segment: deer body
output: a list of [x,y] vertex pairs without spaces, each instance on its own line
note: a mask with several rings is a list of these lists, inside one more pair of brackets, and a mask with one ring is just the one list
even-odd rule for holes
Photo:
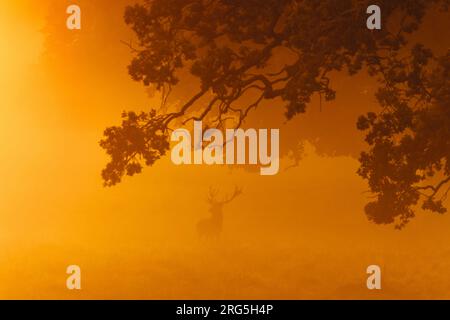
[[200,238],[213,239],[218,239],[222,231],[223,225],[223,217],[222,206],[216,208],[211,208],[210,213],[211,213],[211,217],[200,220],[197,225],[197,231],[200,237]]

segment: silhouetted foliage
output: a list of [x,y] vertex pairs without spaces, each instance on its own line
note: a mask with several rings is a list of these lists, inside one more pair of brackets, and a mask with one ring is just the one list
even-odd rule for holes
[[121,181],[122,176],[125,174],[131,176],[142,171],[142,162],[147,165],[151,165],[162,156],[169,148],[167,130],[163,124],[160,116],[157,115],[155,109],[147,113],[143,112],[139,114],[132,112],[122,112],[122,125],[108,128],[104,131],[105,138],[100,142],[100,146],[110,155],[111,161],[102,172],[102,176],[107,186],[111,186]]
[[397,227],[401,229],[414,215],[413,207],[422,201],[422,209],[444,214],[447,210],[442,206],[449,190],[450,172],[450,53],[438,59],[433,58],[431,51],[417,45],[406,60],[392,55],[385,63],[377,63],[378,72],[384,75],[384,85],[377,91],[377,98],[383,109],[379,114],[371,113],[361,117],[358,122],[358,129],[369,130],[366,139],[371,151],[361,153],[359,174],[369,181],[371,191],[377,195],[377,199],[366,206],[368,218],[378,223],[392,223],[399,217]]
[[359,129],[368,130],[367,139],[371,150],[362,154],[360,174],[369,181],[371,190],[378,198],[365,208],[369,218],[376,223],[391,223],[400,218],[399,226],[403,226],[413,215],[413,206],[424,196],[423,208],[443,213],[442,200],[435,198],[447,181],[423,187],[422,182],[439,176],[448,177],[448,131],[450,126],[448,104],[448,55],[439,59],[419,44],[407,55],[407,36],[418,29],[428,9],[438,6],[448,11],[449,0],[381,0],[376,3],[382,7],[383,30],[368,31],[366,27],[366,9],[372,2],[365,0],[148,0],[126,8],[125,21],[135,31],[138,41],[137,46],[129,45],[135,55],[128,69],[133,79],[163,92],[163,102],[167,101],[167,94],[184,79],[199,81],[199,90],[175,109],[134,116],[134,121],[126,117],[122,126],[107,129],[102,145],[113,159],[102,173],[106,185],[113,185],[119,182],[124,174],[131,175],[141,171],[141,159],[151,166],[167,149],[167,134],[170,124],[177,121],[184,123],[194,120],[203,120],[209,127],[241,126],[249,113],[264,101],[275,100],[283,102],[287,119],[304,112],[313,95],[318,94],[328,100],[335,99],[336,93],[331,86],[329,75],[334,71],[345,71],[352,76],[366,67],[381,83],[377,97],[383,110],[378,114],[372,113],[358,120]]

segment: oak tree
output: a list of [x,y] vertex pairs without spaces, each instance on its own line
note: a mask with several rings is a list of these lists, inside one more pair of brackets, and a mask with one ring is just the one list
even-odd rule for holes
[[[366,69],[380,84],[377,96],[381,111],[363,116],[358,121],[358,128],[367,132],[366,140],[370,148],[361,154],[359,174],[367,180],[375,199],[365,207],[369,219],[377,223],[396,223],[398,227],[404,226],[414,215],[414,207],[420,203],[424,209],[440,213],[446,212],[443,204],[450,180],[450,157],[449,54],[436,58],[432,51],[419,44],[411,45],[407,38],[418,29],[427,12],[437,8],[448,11],[450,0],[380,0],[376,2],[382,11],[382,30],[370,30],[366,29],[367,9],[371,1],[362,0],[146,0],[126,8],[125,21],[134,31],[138,42],[128,44],[134,55],[129,68],[129,73],[133,79],[160,91],[162,95],[161,107],[143,113],[123,112],[121,125],[107,128],[100,143],[111,159],[102,173],[105,185],[110,186],[120,182],[124,175],[140,173],[144,165],[150,166],[167,152],[169,145],[168,139],[172,126],[196,120],[215,128],[240,127],[249,115],[265,101],[273,101],[275,105],[282,105],[282,111],[288,120],[306,111],[313,95],[318,95],[325,100],[334,100],[337,94],[331,85],[330,74],[337,71],[345,72],[352,76]],[[166,103],[174,87],[181,86],[183,82],[198,83],[198,90],[180,104],[172,107]]]

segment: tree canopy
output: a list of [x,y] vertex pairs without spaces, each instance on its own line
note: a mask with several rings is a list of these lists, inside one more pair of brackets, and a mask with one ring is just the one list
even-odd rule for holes
[[[368,181],[375,199],[366,206],[367,217],[376,223],[394,223],[401,229],[414,215],[414,209],[420,203],[424,209],[439,213],[446,212],[443,203],[449,190],[450,178],[450,89],[449,82],[450,52],[439,58],[429,49],[420,44],[410,45],[407,37],[418,30],[425,15],[431,9],[448,10],[450,0],[381,0],[376,2],[382,9],[383,28],[379,31],[366,29],[367,8],[372,2],[364,0],[147,0],[127,7],[124,18],[137,36],[137,44],[129,44],[134,56],[129,67],[129,73],[133,79],[162,92],[162,108],[155,108],[147,112],[123,112],[121,125],[107,128],[100,144],[112,159],[101,173],[106,186],[111,186],[120,182],[124,175],[140,173],[144,165],[150,166],[169,150],[169,133],[173,124],[201,120],[209,127],[241,127],[249,115],[265,101],[281,101],[288,120],[306,111],[313,95],[317,94],[325,100],[334,100],[337,94],[331,85],[330,73],[337,71],[347,72],[350,77],[365,69],[380,82],[376,97],[380,105],[380,111],[361,116],[357,124],[358,129],[366,131],[367,150],[361,154],[359,174]],[[198,90],[175,108],[166,105],[168,97],[174,87],[193,79],[198,82]]]

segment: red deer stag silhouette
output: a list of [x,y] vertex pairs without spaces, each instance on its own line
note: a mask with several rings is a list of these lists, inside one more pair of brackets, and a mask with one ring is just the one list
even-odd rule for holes
[[209,211],[211,217],[200,220],[197,225],[197,231],[200,238],[217,240],[220,236],[222,231],[223,225],[223,206],[229,203],[242,193],[242,189],[237,187],[231,195],[221,200],[217,200],[218,190],[211,187],[210,186],[208,195],[207,200],[210,206]]

